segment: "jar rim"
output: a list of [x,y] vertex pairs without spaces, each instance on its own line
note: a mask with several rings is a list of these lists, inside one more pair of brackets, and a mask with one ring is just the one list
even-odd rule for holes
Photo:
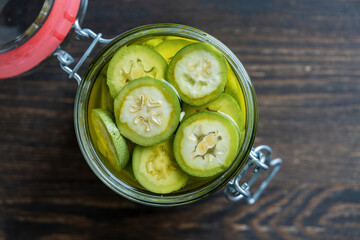
[[[258,117],[258,111],[255,91],[250,79],[245,69],[233,52],[217,39],[202,31],[192,27],[177,24],[165,23],[163,24],[153,24],[141,26],[130,30],[121,34],[108,44],[96,55],[87,69],[77,91],[74,107],[74,121],[76,136],[81,150],[85,159],[90,167],[100,180],[111,189],[120,195],[128,199],[142,204],[154,206],[171,206],[182,205],[197,201],[208,196],[217,191],[233,178],[246,162],[255,139]],[[88,102],[91,90],[95,79],[102,68],[111,58],[117,49],[128,43],[144,37],[160,36],[161,35],[169,35],[190,38],[209,43],[218,49],[225,57],[240,81],[246,102],[246,121],[245,138],[240,150],[236,158],[228,169],[217,177],[199,187],[183,192],[177,192],[170,194],[164,195],[152,193],[135,188],[117,178],[103,163],[93,147],[89,131],[87,116]]]

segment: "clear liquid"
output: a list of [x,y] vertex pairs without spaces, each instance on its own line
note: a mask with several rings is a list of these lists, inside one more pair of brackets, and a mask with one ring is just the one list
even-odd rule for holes
[[[113,100],[110,95],[108,87],[106,83],[106,79],[107,65],[105,65],[98,75],[92,87],[88,105],[88,111],[89,129],[93,144],[97,142],[96,135],[93,129],[93,125],[90,114],[92,109],[101,108],[113,113]],[[228,94],[234,98],[240,107],[243,118],[244,124],[241,128],[246,129],[246,117],[245,100],[241,86],[234,72],[228,63],[228,80],[224,92]],[[138,183],[135,178],[132,170],[131,155],[128,163],[124,169],[119,172],[112,163],[98,151],[97,152],[103,163],[117,178],[135,188],[139,188],[148,191]],[[145,38],[130,44],[139,44],[153,47],[166,40],[181,39],[193,42],[198,42],[194,40],[175,36],[157,36],[155,37]],[[191,190],[199,187],[207,183],[218,176],[217,174],[216,176],[205,178],[191,176],[185,186],[176,192],[181,192]],[[127,139],[128,146],[131,154],[135,144],[128,140]],[[98,146],[94,146],[96,150]]]

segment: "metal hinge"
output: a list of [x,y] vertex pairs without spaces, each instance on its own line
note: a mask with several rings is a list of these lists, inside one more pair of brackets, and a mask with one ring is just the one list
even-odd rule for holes
[[[248,163],[245,166],[226,186],[224,193],[228,200],[233,201],[237,201],[244,198],[247,200],[248,204],[254,204],[269,183],[279,170],[281,166],[282,162],[281,158],[271,159],[272,155],[272,151],[270,147],[265,145],[261,145],[251,150]],[[253,184],[262,172],[269,169],[269,167],[273,167],[272,172],[268,176],[261,184],[257,191],[253,194],[251,194],[250,189]],[[255,165],[253,172],[256,174],[251,177],[249,181],[242,184],[239,182],[245,173],[252,165]]]

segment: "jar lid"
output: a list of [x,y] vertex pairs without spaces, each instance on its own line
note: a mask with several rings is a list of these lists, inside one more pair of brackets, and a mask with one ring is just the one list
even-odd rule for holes
[[0,34],[1,38],[0,43],[0,78],[7,78],[16,76],[26,72],[39,64],[57,48],[67,35],[75,21],[78,13],[81,0],[45,0],[42,4],[37,6],[33,1],[24,0],[18,1],[6,0],[0,4]]

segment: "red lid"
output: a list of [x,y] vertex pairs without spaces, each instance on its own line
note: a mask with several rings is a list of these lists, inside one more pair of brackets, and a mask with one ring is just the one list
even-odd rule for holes
[[67,35],[76,19],[80,4],[80,0],[55,0],[51,12],[43,25],[37,33],[29,40],[19,47],[6,53],[0,54],[0,78],[7,78],[16,76],[26,72],[37,65],[53,52],[57,48]]

